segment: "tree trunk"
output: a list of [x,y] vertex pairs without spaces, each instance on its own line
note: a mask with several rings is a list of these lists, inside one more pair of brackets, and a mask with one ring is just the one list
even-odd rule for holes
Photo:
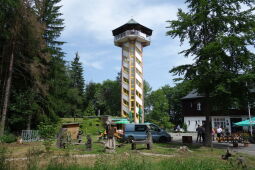
[[0,128],[0,136],[3,136],[4,134],[5,125],[7,113],[9,99],[11,86],[12,77],[13,67],[14,54],[13,53],[14,49],[14,45],[13,45],[11,55],[10,57],[10,61],[8,71],[8,75],[6,83],[5,89],[3,93],[4,93],[3,102],[2,112]]
[[31,125],[32,115],[30,114],[29,113],[27,125],[27,130],[31,130]]
[[211,132],[212,128],[211,123],[211,116],[207,115],[206,116],[205,131],[205,138],[204,145],[209,147],[210,146],[211,148],[212,141]]
[[211,104],[210,100],[209,93],[206,93],[205,107],[205,111],[206,121],[204,129],[205,127],[205,136],[204,145],[210,147],[212,143],[212,139],[211,134],[212,129],[211,114]]

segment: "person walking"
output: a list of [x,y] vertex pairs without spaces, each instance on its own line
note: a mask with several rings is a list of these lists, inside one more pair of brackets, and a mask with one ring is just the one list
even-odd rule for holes
[[196,142],[201,142],[202,136],[202,128],[199,124],[196,130],[197,132],[197,138]]

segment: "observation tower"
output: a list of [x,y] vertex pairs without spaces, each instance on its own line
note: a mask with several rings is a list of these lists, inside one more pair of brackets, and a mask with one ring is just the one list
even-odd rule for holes
[[132,19],[125,24],[117,28],[112,31],[114,38],[114,44],[117,46],[122,48],[122,56],[121,79],[122,82],[121,85],[121,117],[128,117],[132,119],[136,123],[144,123],[144,104],[143,81],[143,47],[150,45],[150,38],[152,34],[152,30],[136,22],[136,21]]

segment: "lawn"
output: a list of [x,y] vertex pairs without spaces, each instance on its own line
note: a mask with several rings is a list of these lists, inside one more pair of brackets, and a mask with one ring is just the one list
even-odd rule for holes
[[[93,147],[92,151],[87,151],[84,144],[80,145],[71,145],[66,149],[61,149],[57,148],[54,141],[49,152],[46,151],[43,142],[36,142],[21,144],[14,143],[8,144],[1,144],[0,149],[0,170],[9,169],[16,169],[20,170],[27,169],[47,169],[51,170],[56,169],[62,170],[63,169],[102,169],[100,170],[109,169],[125,169],[130,170],[137,169],[141,170],[146,169],[146,170],[155,169],[173,169],[177,170],[188,169],[195,169],[193,170],[201,169],[242,169],[237,164],[236,158],[242,156],[245,160],[249,170],[255,167],[255,158],[244,154],[240,154],[236,155],[229,161],[222,160],[221,157],[226,151],[221,149],[214,149],[193,145],[188,145],[188,151],[180,151],[179,149],[182,144],[178,143],[167,143],[163,144],[154,142],[152,150],[147,150],[145,145],[137,145],[137,150],[131,150],[131,144],[125,144],[116,148],[116,152],[112,154],[106,154],[104,151],[104,145],[102,141],[98,141],[98,132],[103,129],[99,118],[87,119],[78,118],[75,121],[80,123],[83,131],[83,142],[86,142],[86,135],[88,134],[92,135]],[[59,128],[62,123],[69,123],[74,122],[74,118],[65,118],[60,121]]]
[[[0,165],[5,166],[5,169],[48,169],[131,169],[184,169],[242,169],[237,164],[234,157],[232,161],[226,161],[221,159],[221,155],[225,153],[225,150],[219,149],[212,149],[205,147],[189,146],[189,151],[185,152],[179,151],[180,144],[169,143],[165,144],[153,143],[153,150],[147,150],[145,145],[138,145],[137,150],[131,150],[130,144],[125,144],[122,146],[116,148],[116,153],[112,154],[105,154],[103,144],[97,142],[97,137],[93,135],[93,150],[87,152],[84,145],[73,145],[66,149],[58,149],[53,144],[49,153],[46,152],[41,142],[35,142],[27,144],[17,144],[15,143],[2,145],[2,153],[0,159]],[[248,170],[255,166],[255,158],[244,154],[238,154],[244,157],[248,166]],[[4,165],[3,161],[4,159],[9,159]],[[3,151],[3,147],[7,149],[7,153]],[[26,159],[18,159],[16,158],[28,158]]]

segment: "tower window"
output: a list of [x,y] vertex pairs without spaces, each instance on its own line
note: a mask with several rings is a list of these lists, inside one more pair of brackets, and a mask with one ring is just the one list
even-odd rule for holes
[[200,112],[201,108],[201,103],[199,101],[197,104],[197,110],[199,110]]
[[127,106],[129,105],[129,102],[123,99],[123,103]]
[[125,83],[129,83],[128,79],[124,77],[123,78],[123,79]]
[[138,86],[142,88],[142,84],[136,79],[136,82]]
[[140,98],[142,98],[142,95],[137,91],[136,90],[136,95]]
[[126,116],[127,115],[129,114],[127,112],[123,110],[123,112]]
[[124,72],[128,73],[129,72],[128,69],[129,68],[123,67]]
[[128,95],[129,91],[124,88],[123,87],[123,92],[127,95]]

